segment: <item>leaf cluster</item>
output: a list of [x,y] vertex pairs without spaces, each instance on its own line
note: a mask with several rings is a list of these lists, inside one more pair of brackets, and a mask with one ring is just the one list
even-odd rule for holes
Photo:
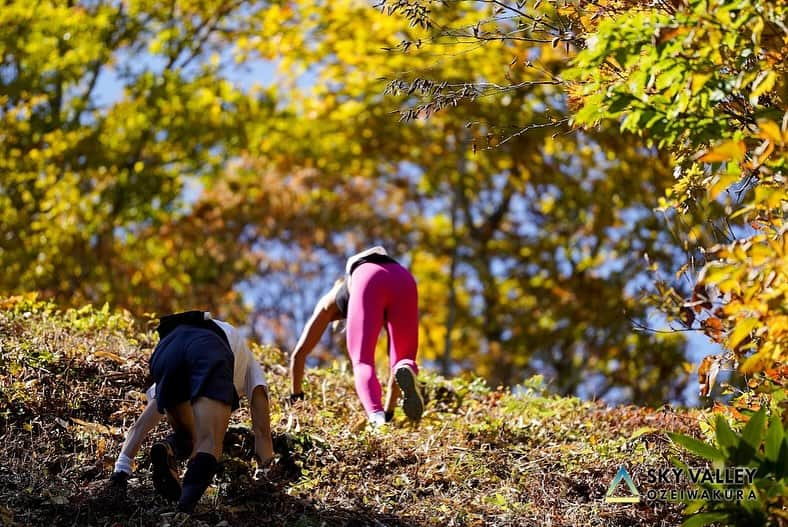
[[[700,500],[689,504],[683,513],[691,516],[684,522],[683,526],[700,526],[715,522],[738,526],[759,525],[781,525],[785,518],[786,497],[788,493],[788,440],[784,431],[785,393],[784,389],[775,399],[770,416],[765,407],[752,414],[741,432],[734,431],[723,415],[716,415],[714,440],[709,444],[686,435],[671,433],[670,437],[678,444],[693,453],[719,466],[730,467],[751,467],[757,470],[752,481],[743,487],[746,493],[751,490],[756,493],[756,499],[731,502],[709,501]],[[716,484],[703,484],[707,489],[723,488]]]
[[785,323],[788,306],[785,287],[786,187],[785,175],[788,86],[785,75],[786,51],[785,2],[736,1],[732,2],[693,0],[670,6],[664,4],[631,10],[598,23],[586,40],[586,47],[577,56],[565,77],[577,81],[571,91],[578,105],[574,121],[585,126],[616,120],[622,130],[642,136],[647,143],[670,151],[676,183],[667,191],[662,210],[672,207],[685,227],[685,248],[691,261],[677,275],[686,274],[694,289],[693,297],[675,302],[683,294],[664,289],[662,305],[688,328],[697,328],[731,352],[745,373],[782,370],[786,347]]

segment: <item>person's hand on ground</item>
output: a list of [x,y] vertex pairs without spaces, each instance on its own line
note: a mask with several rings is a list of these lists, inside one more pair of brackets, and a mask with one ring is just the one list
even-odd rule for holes
[[287,399],[287,403],[291,406],[295,406],[304,404],[305,399],[305,395],[303,391],[299,393],[291,393]]
[[258,461],[257,466],[254,471],[253,480],[258,482],[271,481],[281,478],[281,468],[277,456],[273,456],[265,460]]

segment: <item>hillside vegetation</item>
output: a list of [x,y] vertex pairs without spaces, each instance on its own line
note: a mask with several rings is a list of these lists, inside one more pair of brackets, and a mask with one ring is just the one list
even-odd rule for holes
[[[237,411],[226,440],[223,470],[187,524],[201,525],[333,526],[337,525],[492,526],[518,525],[586,526],[677,525],[682,521],[680,507],[662,502],[627,504],[603,502],[607,487],[621,464],[628,468],[636,481],[647,467],[667,467],[672,457],[684,457],[662,433],[669,430],[697,435],[702,415],[695,411],[617,407],[550,395],[537,378],[515,392],[491,388],[479,379],[424,376],[428,407],[419,428],[411,427],[398,410],[394,424],[380,431],[367,430],[346,361],[338,360],[332,367],[308,371],[307,402],[292,409],[282,403],[288,393],[284,354],[275,349],[255,346],[271,383],[273,429],[280,458],[274,477],[253,481],[252,451],[246,410]],[[124,315],[91,308],[64,311],[32,298],[0,298],[0,525],[167,525],[173,523],[172,508],[152,491],[146,445],[137,458],[137,470],[125,496],[112,492],[106,483],[126,428],[142,409],[143,392],[147,385],[147,360],[156,342],[152,321],[146,328]],[[167,431],[162,423],[153,435],[161,438]]]

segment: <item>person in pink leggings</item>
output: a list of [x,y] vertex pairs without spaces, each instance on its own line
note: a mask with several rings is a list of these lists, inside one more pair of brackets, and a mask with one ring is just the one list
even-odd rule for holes
[[[353,369],[356,390],[362,405],[373,425],[378,426],[391,420],[397,400],[401,393],[403,410],[409,419],[418,421],[423,413],[424,405],[416,380],[418,369],[415,361],[418,345],[418,298],[416,282],[410,272],[388,255],[383,247],[373,247],[349,258],[346,265],[346,276],[321,298],[302,332],[291,357],[290,369],[292,402],[304,397],[302,386],[306,356],[315,347],[330,322],[346,318],[346,342]],[[385,408],[381,400],[381,386],[375,370],[375,348],[380,332],[385,326],[389,340],[390,371],[388,395]]]

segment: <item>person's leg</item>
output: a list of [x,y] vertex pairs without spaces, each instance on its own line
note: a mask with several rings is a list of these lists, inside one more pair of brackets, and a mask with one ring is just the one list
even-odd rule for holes
[[205,397],[200,397],[192,403],[195,430],[194,455],[190,461],[183,482],[183,488],[177,508],[179,511],[191,513],[199,500],[211,482],[218,468],[218,459],[221,453],[224,435],[228,425],[231,411],[231,407],[226,403]]
[[395,377],[394,372],[390,371],[389,375],[386,400],[384,408],[386,422],[390,422],[393,418],[394,413],[400,393],[399,387],[395,381]]
[[[387,331],[389,337],[390,373],[395,379],[403,398],[403,409],[408,417],[413,420],[419,420],[423,412],[423,403],[416,380],[418,367],[415,361],[418,347],[418,296],[416,282],[408,270],[397,264],[389,264],[385,266],[388,273],[389,287],[396,292],[386,309]],[[390,406],[396,396],[395,391],[391,390],[388,402]]]
[[194,449],[195,453],[208,453],[217,458],[221,455],[224,437],[228,425],[231,412],[231,407],[227,403],[206,397],[199,397],[192,404],[195,428],[195,444]]
[[346,332],[346,339],[348,352],[352,362],[356,391],[368,417],[383,410],[381,399],[381,387],[375,371],[374,358],[376,345],[383,323],[385,303],[385,289],[381,289],[380,267],[372,264],[363,264],[355,270],[351,279]]
[[[164,440],[152,446],[151,456],[154,467],[154,484],[158,491],[170,499],[179,500],[179,509],[191,511],[214,475],[224,435],[235,394],[235,390],[232,382],[234,358],[230,349],[213,331],[202,328],[183,326],[173,331],[174,340],[167,347],[166,355],[155,356],[151,361],[151,370],[157,383],[157,403],[164,408],[181,446],[192,454],[183,483],[181,491],[172,443]],[[216,427],[211,424],[215,421],[220,422]]]
[[[152,476],[154,487],[159,494],[171,501],[177,501],[181,496],[181,487],[176,460],[176,450],[169,440],[155,442],[151,448],[150,453],[153,472]],[[194,421],[192,407],[188,400],[165,410],[167,418],[175,431],[174,435],[191,440],[194,436]]]
[[408,366],[414,373],[418,373],[416,358],[418,346],[418,294],[415,280],[408,270],[397,264],[389,264],[385,266],[388,272],[389,288],[397,293],[392,295],[392,300],[386,308],[386,318],[389,341],[390,364],[392,372],[402,366]]
[[189,402],[184,402],[176,408],[178,412],[172,412],[167,414],[168,423],[173,427],[173,433],[167,436],[165,440],[173,450],[178,459],[187,459],[191,457],[194,447],[194,434],[195,432],[193,411]]
[[[180,372],[188,368],[183,351],[188,339],[187,332],[182,328],[178,328],[161,340],[150,360],[151,374],[156,384],[155,398],[159,410],[165,413],[177,436],[191,438],[193,434],[193,421],[191,407],[189,403],[190,389],[188,380]],[[156,491],[170,501],[177,501],[181,493],[178,467],[175,458],[175,449],[168,441],[153,443],[150,452],[152,467],[153,484]]]

